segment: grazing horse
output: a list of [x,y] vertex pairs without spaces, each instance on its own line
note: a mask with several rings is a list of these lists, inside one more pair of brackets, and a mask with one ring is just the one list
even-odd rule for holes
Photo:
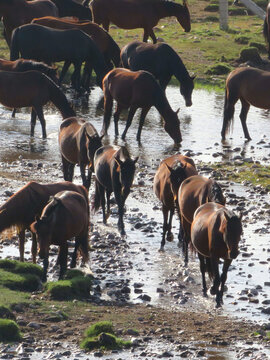
[[90,4],[92,11],[94,23],[101,24],[108,32],[110,21],[122,29],[128,29],[143,28],[144,30],[143,41],[146,42],[149,36],[150,36],[155,44],[157,40],[153,30],[161,18],[175,16],[180,24],[186,32],[189,32],[191,28],[190,19],[190,15],[186,0],[183,1],[183,5],[181,5],[171,1],[157,0],[92,0]]
[[0,103],[9,108],[13,108],[32,107],[31,118],[31,136],[34,136],[34,131],[37,117],[39,118],[41,125],[43,138],[46,138],[46,124],[43,112],[43,107],[47,102],[51,101],[58,109],[60,111],[63,118],[71,117],[76,115],[74,111],[70,106],[65,95],[61,90],[49,77],[38,71],[12,72],[0,71]]
[[180,92],[185,100],[186,106],[191,106],[192,102],[191,98],[194,85],[193,81],[196,76],[190,76],[179,55],[168,44],[164,43],[153,44],[137,41],[133,41],[122,48],[121,53],[121,61],[124,67],[133,71],[142,70],[148,71],[153,74],[155,78],[159,81],[161,88],[165,91],[168,84],[172,76],[174,75],[180,83]]
[[185,255],[185,262],[187,265],[188,259],[188,246],[190,239],[190,231],[191,225],[193,218],[195,212],[198,207],[205,203],[212,202],[218,203],[224,206],[226,201],[221,189],[220,185],[215,181],[207,178],[200,175],[194,175],[184,180],[181,185],[178,192],[178,201],[182,234],[179,233],[179,242],[182,237]]
[[[75,117],[67,118],[60,124],[59,139],[60,150],[62,157],[63,171],[65,180],[69,181],[73,181],[73,176],[75,164],[79,164],[83,184],[88,190],[91,184],[91,176],[94,169],[94,155],[97,149],[101,147],[102,145],[101,139],[93,125],[89,122]],[[86,178],[85,171],[86,166],[88,166],[88,174]]]
[[[204,296],[207,296],[207,290],[205,278],[205,272],[207,271],[211,280],[213,279],[213,285],[210,290],[211,295],[216,295],[216,307],[220,307],[223,302],[224,285],[227,278],[227,273],[232,260],[236,258],[239,254],[238,245],[242,232],[241,215],[239,217],[222,205],[210,202],[199,207],[195,213],[191,228],[191,239],[192,245],[198,252],[200,263],[200,268],[202,276],[203,292]],[[219,260],[220,258],[224,259],[222,274],[220,277],[219,273]]]
[[42,281],[46,282],[47,278],[47,274],[49,253],[49,249],[50,245],[59,245],[59,250],[58,261],[60,265],[60,271],[59,280],[63,278],[67,268],[68,245],[67,241],[73,237],[75,237],[75,248],[72,256],[72,260],[70,266],[72,268],[76,267],[77,252],[79,248],[83,257],[83,263],[88,262],[89,258],[88,250],[89,248],[88,241],[89,219],[89,206],[88,199],[77,192],[71,191],[62,191],[53,196],[43,210],[40,218],[36,215],[36,220],[30,227],[32,232],[36,234],[39,246],[39,255],[42,260],[43,258],[43,272]]
[[267,43],[268,55],[268,59],[270,59],[270,5],[269,2],[266,8],[266,15],[264,21],[263,30],[263,34]]
[[36,0],[32,1],[22,0],[0,0],[0,16],[3,21],[5,32],[5,36],[8,46],[10,43],[12,31],[16,28],[24,24],[30,23],[32,20],[34,18],[51,15],[52,16],[58,16],[58,10],[56,6],[52,1],[48,0]]
[[[75,70],[72,76],[72,82],[75,88],[79,90],[80,84],[80,70],[82,62],[86,61],[89,65],[93,67],[97,76],[97,84],[101,87],[102,80],[108,69],[103,57],[94,41],[86,34],[80,30],[76,29],[62,30],[53,29],[36,24],[27,24],[15,29],[12,35],[10,55],[11,60],[16,60],[21,53],[21,57],[29,59],[30,58],[39,61],[43,61],[48,64],[58,61],[70,61],[74,66]],[[59,81],[61,83],[62,79],[62,75],[61,73]]]
[[221,133],[223,141],[233,119],[236,102],[240,99],[242,107],[241,109],[240,118],[245,138],[251,140],[247,127],[246,122],[248,112],[251,105],[263,109],[270,109],[270,72],[250,67],[242,67],[236,69],[229,74],[226,81],[225,99],[224,106],[223,125]]
[[182,141],[180,129],[180,123],[177,115],[178,111],[174,112],[170,106],[165,94],[155,79],[153,75],[145,71],[138,71],[134,72],[126,69],[117,68],[110,71],[103,80],[104,104],[104,116],[102,134],[107,134],[107,130],[109,126],[112,112],[113,98],[118,103],[114,114],[115,136],[118,136],[118,120],[123,109],[129,108],[129,113],[125,129],[122,135],[122,139],[124,140],[128,129],[130,126],[135,113],[138,108],[142,108],[142,109],[137,136],[137,141],[140,143],[142,129],[146,115],[152,106],[154,105],[164,119],[164,129],[174,141],[176,144]]
[[[26,229],[30,230],[30,226],[34,221],[36,215],[40,215],[43,209],[50,197],[61,191],[69,190],[77,192],[83,195],[87,200],[88,194],[85,188],[74,184],[70,182],[63,182],[47,184],[41,184],[32,181],[28,183],[8,199],[0,208],[0,232],[1,232],[13,226],[17,228],[18,235],[19,239],[20,261],[24,261],[24,254],[25,232]],[[37,249],[36,236],[32,232],[32,258],[34,263],[36,263],[36,257]]]
[[[44,18],[35,19],[31,22],[33,23],[45,26],[56,29],[63,30],[71,29],[75,28],[80,30],[84,32],[92,38],[96,44],[98,48],[103,55],[106,63],[108,67],[108,71],[113,68],[112,62],[116,68],[120,63],[120,48],[110,35],[102,28],[98,25],[89,21],[82,23],[75,20],[55,18],[56,17],[42,17]],[[89,75],[90,70],[86,67],[84,77],[83,87],[88,90],[89,86],[90,74]],[[62,71],[62,79],[71,63],[70,61],[66,61]]]
[[[197,175],[196,167],[192,159],[186,156],[179,154],[177,154],[164,159],[161,163],[155,175],[153,188],[156,195],[162,204],[163,220],[163,230],[160,251],[164,251],[165,241],[165,236],[167,241],[173,241],[173,235],[171,231],[173,214],[174,214],[177,200],[177,196],[178,190],[183,180],[193,175]],[[169,215],[169,223],[168,220],[168,213]]]
[[[124,210],[124,206],[127,196],[128,196],[133,182],[135,170],[135,165],[138,159],[139,158],[131,159],[127,149],[123,146],[120,147],[108,145],[102,147],[96,151],[94,159],[95,169],[95,174],[96,178],[95,183],[94,210],[97,211],[101,205],[103,213],[103,223],[106,224],[106,221],[110,214],[110,197],[112,192],[114,192],[115,200],[118,206],[118,214],[119,218],[118,223],[118,228],[122,236],[125,234],[123,218]],[[105,212],[105,193],[106,191],[107,205],[107,215]]]
[[74,16],[81,20],[92,20],[92,14],[90,8],[81,4],[76,1],[72,0],[52,0],[57,7],[59,12],[59,17],[65,17]]

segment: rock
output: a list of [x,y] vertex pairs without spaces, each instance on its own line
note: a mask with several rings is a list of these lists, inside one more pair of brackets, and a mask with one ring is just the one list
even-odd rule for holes
[[41,327],[42,326],[38,323],[34,322],[31,322],[27,324],[27,326],[35,329],[40,329]]
[[261,312],[265,314],[270,315],[270,307],[269,307],[262,309],[262,311]]
[[144,294],[142,295],[141,295],[138,297],[144,301],[151,301],[151,297],[149,295]]

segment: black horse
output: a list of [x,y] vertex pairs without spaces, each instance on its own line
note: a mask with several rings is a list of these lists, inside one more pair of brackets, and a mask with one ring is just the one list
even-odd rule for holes
[[[102,147],[97,150],[94,159],[95,174],[96,176],[95,189],[94,206],[95,212],[102,205],[103,217],[103,222],[105,225],[110,213],[110,196],[112,192],[114,192],[115,200],[118,206],[119,219],[118,222],[118,228],[122,235],[125,235],[123,219],[124,207],[125,201],[130,191],[133,181],[135,170],[135,165],[138,159],[132,160],[126,148],[108,145]],[[107,215],[105,212],[105,192],[106,190],[107,204]]]
[[[70,60],[74,66],[74,72],[71,78],[72,83],[76,90],[80,88],[80,72],[81,64],[85,61],[89,67],[93,67],[97,77],[97,83],[100,87],[102,84],[102,80],[108,71],[108,69],[102,54],[93,40],[86,34],[80,30],[75,29],[65,30],[58,30],[49,28],[36,24],[27,24],[17,28],[13,31],[10,50],[10,57],[12,61],[18,59],[20,54],[22,58],[32,59],[50,64],[56,62]],[[62,78],[60,74],[59,82],[61,82]]]
[[121,59],[123,67],[127,68],[133,71],[143,70],[151,72],[159,82],[162,89],[165,90],[172,76],[174,75],[180,83],[180,92],[185,100],[186,106],[191,106],[192,102],[191,98],[194,85],[193,81],[196,76],[190,76],[179,55],[168,44],[164,43],[152,44],[138,41],[134,41],[124,46],[121,52]]
[[59,17],[65,17],[72,16],[76,17],[81,20],[92,20],[92,14],[90,9],[87,3],[83,4],[82,5],[77,2],[73,0],[52,0],[57,7],[59,12]]

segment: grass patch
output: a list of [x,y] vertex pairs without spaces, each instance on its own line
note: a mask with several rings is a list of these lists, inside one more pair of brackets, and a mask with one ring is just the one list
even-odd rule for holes
[[0,287],[5,287],[11,290],[30,292],[36,291],[39,288],[40,284],[40,279],[38,276],[29,274],[17,274],[4,270],[0,269]]
[[242,35],[238,35],[240,36],[236,36],[234,40],[235,42],[239,44],[246,45],[249,43],[250,39],[249,37]]
[[52,299],[59,300],[69,300],[77,298],[85,298],[89,297],[89,293],[91,288],[91,284],[92,282],[91,278],[82,276],[78,276],[70,279],[57,281],[58,282],[50,282],[46,284],[46,292],[50,295]]
[[259,54],[258,49],[255,47],[246,47],[248,48],[243,48],[240,53],[240,60],[244,62],[249,61],[251,61],[255,63],[260,63],[262,59],[261,58]]
[[254,47],[257,48],[259,52],[263,53],[267,53],[267,50],[265,44],[256,42],[252,42],[252,40],[249,44],[250,47]]
[[204,9],[204,11],[211,12],[217,12],[219,9],[219,5],[217,4],[211,4],[207,5]]
[[16,318],[15,316],[10,310],[7,306],[1,305],[0,306],[0,318],[3,319],[8,319],[15,320]]
[[67,270],[67,271],[65,275],[65,279],[68,279],[66,280],[71,279],[77,277],[83,277],[84,275],[84,274],[81,270],[75,269],[71,269]]
[[218,63],[220,64],[216,64],[210,67],[206,70],[206,74],[213,75],[222,75],[227,74],[233,69],[230,66],[224,63]]
[[109,333],[113,335],[115,334],[112,323],[108,321],[101,321],[99,322],[94,324],[89,327],[85,332],[85,337],[92,337],[97,336],[101,333],[103,332],[105,333]]
[[15,260],[2,259],[4,260],[0,260],[0,268],[14,273],[23,274],[30,274],[35,275],[41,278],[43,271],[41,266],[35,264],[17,261]]
[[19,341],[21,340],[21,336],[18,325],[12,320],[4,319],[0,319],[0,341],[3,342],[8,342]]

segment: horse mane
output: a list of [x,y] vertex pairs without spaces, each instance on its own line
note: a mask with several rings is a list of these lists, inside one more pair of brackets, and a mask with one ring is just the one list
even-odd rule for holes
[[116,154],[115,153],[115,157],[121,160],[122,161],[126,161],[124,160],[130,159],[130,155],[126,147],[124,146],[120,146],[120,147]]
[[42,220],[51,216],[51,215],[55,210],[61,203],[61,199],[55,196],[51,196],[46,206],[45,212],[42,215],[41,220]]
[[91,138],[98,136],[97,132],[93,125],[89,122],[86,122],[84,125],[85,130],[87,135]]
[[39,71],[46,75],[56,74],[56,69],[42,62],[39,62],[31,60],[23,59],[19,59],[18,61],[17,70],[22,72],[27,71],[34,70]]
[[211,200],[222,205],[226,204],[225,203],[223,193],[221,188],[219,184],[215,181],[213,181],[210,188]]

